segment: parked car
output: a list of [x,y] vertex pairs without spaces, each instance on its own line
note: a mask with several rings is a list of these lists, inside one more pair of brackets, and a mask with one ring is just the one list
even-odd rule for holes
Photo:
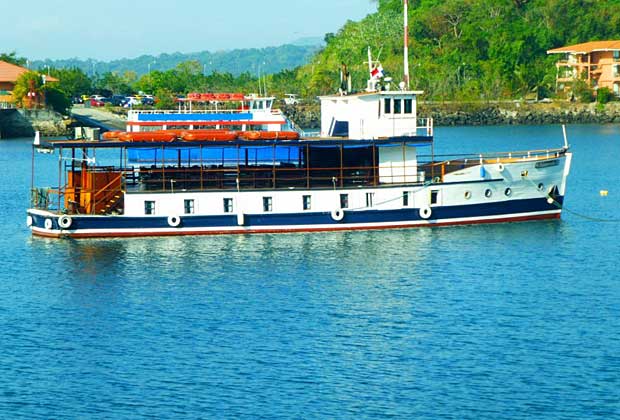
[[130,97],[126,97],[126,103],[122,106],[126,108],[131,107],[137,105],[141,105],[142,103],[137,97],[133,96],[128,96]]
[[[90,105],[94,107],[101,107],[105,105],[105,102],[100,99],[91,98],[90,101]],[[104,99],[103,97],[100,98]]]
[[149,95],[142,98],[142,104],[145,105],[150,105],[150,106],[154,105],[155,101],[153,97]]
[[110,99],[110,103],[114,106],[124,106],[127,101],[127,97],[124,95],[113,95]]
[[295,94],[285,94],[284,103],[287,105],[295,105],[299,103],[299,100],[297,95]]
[[99,101],[104,98],[104,96],[97,94],[93,94],[95,95],[91,95],[90,98],[91,99],[99,100]]

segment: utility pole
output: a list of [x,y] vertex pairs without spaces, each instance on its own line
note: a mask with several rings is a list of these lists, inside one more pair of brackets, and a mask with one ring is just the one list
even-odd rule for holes
[[410,83],[409,76],[408,47],[408,0],[404,0],[404,73],[403,82],[404,80],[406,90],[409,90]]

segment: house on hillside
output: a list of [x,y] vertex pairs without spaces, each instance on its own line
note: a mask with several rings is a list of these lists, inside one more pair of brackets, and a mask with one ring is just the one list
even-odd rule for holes
[[620,96],[620,40],[595,41],[547,50],[547,54],[561,54],[561,58],[556,64],[557,71],[556,78],[556,91],[568,91],[572,82],[581,79],[585,81],[595,90],[604,87],[609,88],[615,96]]
[[[15,108],[15,99],[12,93],[18,78],[24,73],[31,71],[27,68],[23,67],[3,61],[0,61],[0,108]],[[58,79],[47,75],[42,75],[45,82],[58,82]],[[31,98],[31,103],[44,103],[44,98],[35,96]]]

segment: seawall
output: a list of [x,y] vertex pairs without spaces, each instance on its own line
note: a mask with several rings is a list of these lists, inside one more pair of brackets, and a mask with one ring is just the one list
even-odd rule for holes
[[33,136],[35,131],[39,131],[42,136],[62,136],[67,134],[67,120],[60,114],[53,111],[44,109],[38,110],[10,109],[6,110],[0,110],[0,139],[6,138],[27,137]]
[[[529,103],[521,101],[500,101],[496,102],[419,102],[418,107],[418,115],[422,118],[433,117],[435,126],[474,125],[535,125],[569,123],[577,124],[588,123],[604,124],[611,123],[620,123],[620,102],[612,102],[604,105],[574,103],[563,101]],[[283,107],[283,112],[300,127],[307,129],[320,129],[320,103],[310,103],[301,105]]]

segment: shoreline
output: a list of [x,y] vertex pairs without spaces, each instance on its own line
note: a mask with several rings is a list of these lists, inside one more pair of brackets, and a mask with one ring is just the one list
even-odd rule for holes
[[[524,101],[498,101],[492,102],[483,101],[479,102],[418,102],[418,114],[426,118],[433,118],[435,126],[477,126],[522,125],[572,124],[607,124],[620,123],[620,102],[612,102],[602,105],[595,103],[585,104],[562,101],[528,103]],[[312,103],[293,106],[283,106],[282,110],[297,126],[312,129],[320,128],[320,105]]]
[[[418,102],[418,113],[426,118],[433,118],[434,126],[488,126],[513,125],[585,124],[620,124],[620,102],[611,102],[603,105],[595,103],[585,104],[562,101],[538,102],[516,101],[444,102]],[[35,131],[40,131],[42,136],[51,136],[66,135],[70,129],[59,114],[44,110],[31,111],[15,110],[4,110],[0,117],[0,139],[24,137],[32,137]],[[320,105],[314,102],[295,105],[282,105],[282,112],[298,127],[313,130],[320,129]],[[118,129],[123,129],[125,121],[117,114],[104,109],[73,108],[77,117],[85,116]]]

